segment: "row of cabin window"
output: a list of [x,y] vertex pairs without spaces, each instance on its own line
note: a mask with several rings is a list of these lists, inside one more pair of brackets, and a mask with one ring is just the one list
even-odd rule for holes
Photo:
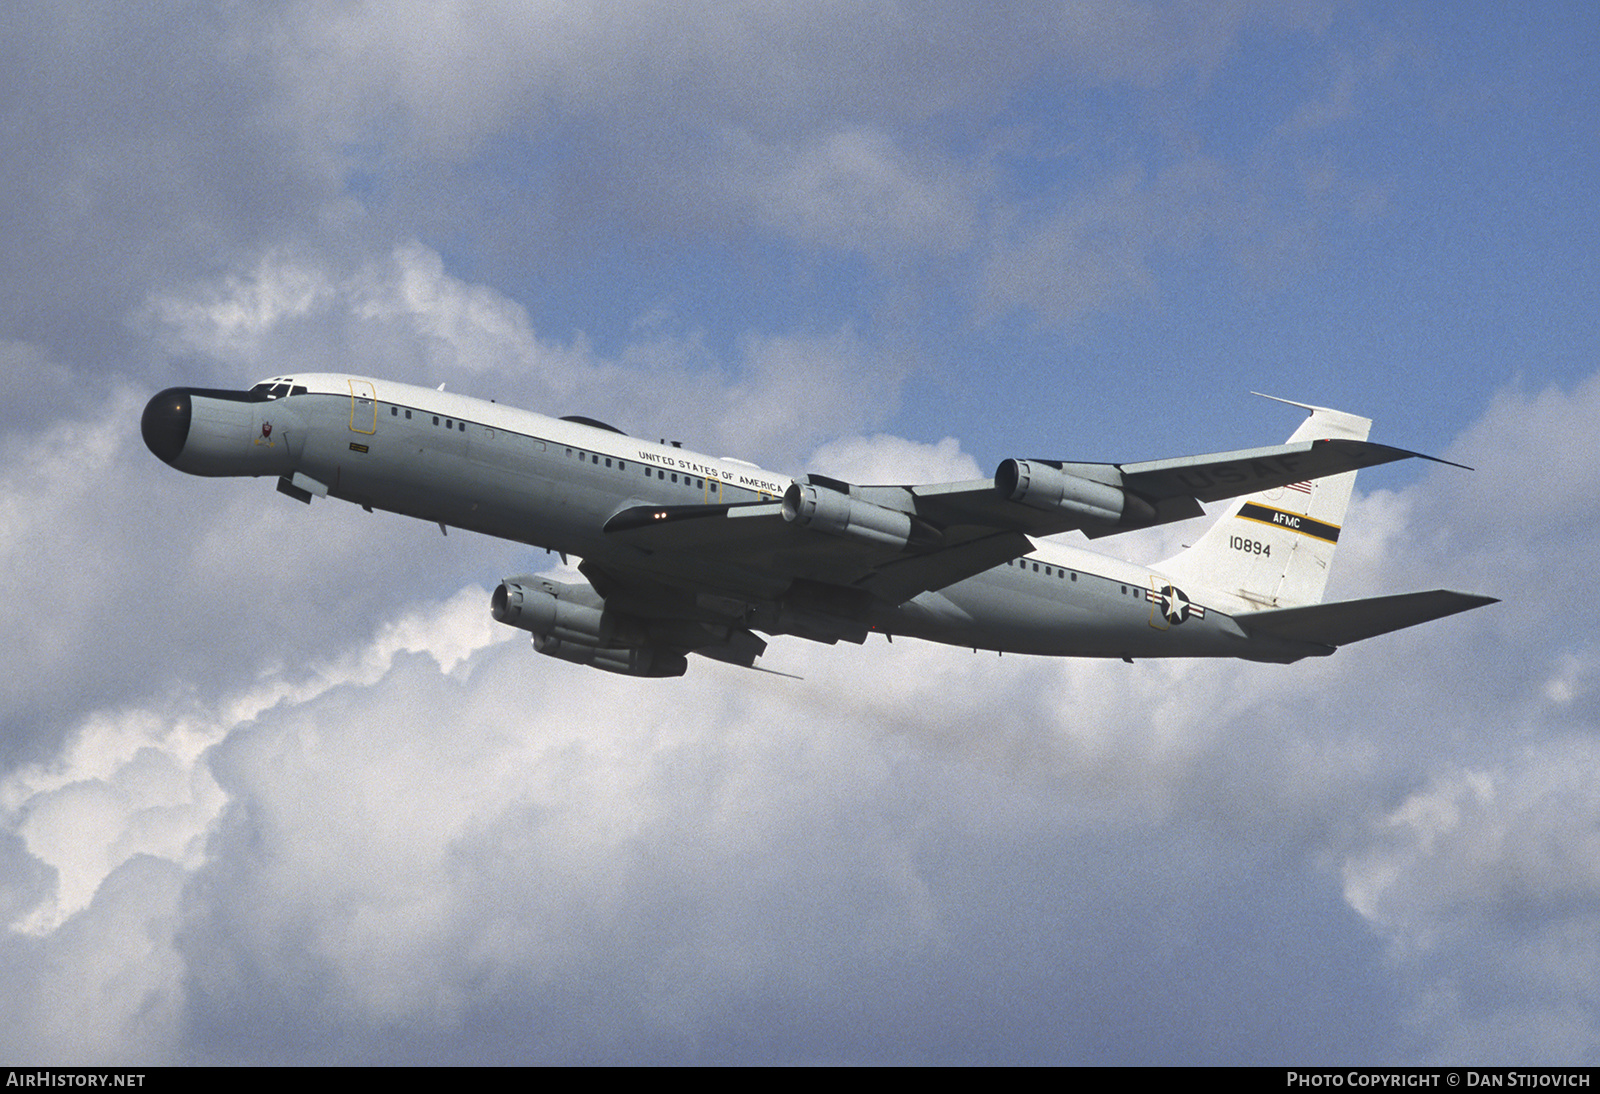
[[[580,462],[592,462],[599,466],[602,459],[600,455],[567,448],[568,457],[576,455]],[[685,485],[694,485],[698,489],[705,489],[705,480],[685,475],[683,481]],[[465,421],[455,422],[447,418],[443,422],[445,429],[454,428],[465,432]],[[616,469],[626,471],[627,462],[618,458],[615,462]],[[604,467],[613,468],[613,457],[604,457]],[[659,469],[654,469],[658,478],[667,479],[668,473]],[[398,407],[391,406],[391,416],[399,416],[400,411]],[[671,483],[677,484],[679,479],[678,473],[671,473]],[[412,419],[412,410],[406,409],[403,415],[408,420]],[[650,477],[652,468],[646,465],[643,469],[646,477]],[[431,417],[434,425],[440,425],[440,417],[436,415]]]
[[[464,432],[467,424],[463,421],[456,421],[446,418],[443,423],[446,429],[455,429]],[[399,417],[400,408],[391,405],[391,416]],[[404,419],[412,420],[412,412],[409,408],[404,410]],[[440,425],[441,419],[435,414],[432,418],[432,424],[436,426]]]
[[[691,485],[701,490],[705,490],[705,482],[703,478],[698,479],[685,473],[683,477],[683,485]],[[658,468],[653,469],[647,465],[644,469],[645,477],[651,477],[651,471],[655,469],[655,477],[664,480],[668,478],[668,473]],[[675,484],[679,482],[679,477],[677,473],[670,473],[670,480]]]
[[[1076,571],[1071,571],[1046,564],[1043,568],[1043,575],[1047,577],[1054,576],[1058,578],[1069,577],[1071,581],[1077,581],[1078,575]],[[1033,573],[1041,573],[1041,564],[1024,559],[1007,560],[1006,566],[1016,565],[1026,572],[1031,564]],[[1129,586],[1125,584],[1121,586],[1121,595],[1128,595],[1130,591]],[[1135,587],[1132,592],[1137,595],[1139,590]]]
[[[580,462],[591,462],[599,466],[603,458],[599,455],[587,453],[582,450],[576,450],[569,448],[566,453],[571,458],[575,453]],[[643,470],[645,477],[654,477],[664,480],[668,479],[668,472],[645,464]],[[705,480],[684,474],[683,485],[691,485],[701,490],[705,490]],[[615,463],[616,469],[626,471],[627,462],[618,458]],[[613,468],[613,457],[603,457],[605,468]],[[670,481],[675,484],[679,483],[679,475],[675,472],[670,474]]]
[[[1043,576],[1054,576],[1059,579],[1069,577],[1072,582],[1077,580],[1077,572],[1049,565],[1043,565]],[[1029,560],[1025,559],[1007,560],[1006,566],[1017,565],[1026,572],[1030,564]],[[1041,565],[1037,562],[1031,562],[1033,572],[1037,573],[1041,572]]]
[[[601,455],[588,453],[582,450],[575,450],[567,447],[566,452],[570,459],[575,453],[580,462],[592,462],[598,466],[602,460]],[[616,458],[615,465],[618,470],[626,470],[626,461]],[[613,468],[613,457],[604,457],[604,467]]]
[[[599,466],[602,459],[601,455],[588,453],[584,451],[567,448],[567,454],[570,458],[575,452],[580,462],[592,462]],[[466,423],[463,421],[455,422],[447,418],[443,422],[445,429],[455,428],[464,433]],[[696,480],[692,476],[684,475],[684,485],[694,484],[699,489],[705,489],[704,479]],[[616,469],[625,471],[627,467],[626,460],[616,459]],[[604,467],[613,468],[613,457],[604,457]],[[400,411],[399,407],[391,406],[391,416],[398,416]],[[664,479],[668,476],[665,471],[656,470],[657,477]],[[671,481],[675,484],[679,482],[678,473],[671,473]],[[403,415],[408,420],[412,419],[412,410],[406,409]],[[440,424],[440,416],[434,415],[431,420],[435,426]],[[651,468],[647,465],[644,470],[646,477],[650,477]]]

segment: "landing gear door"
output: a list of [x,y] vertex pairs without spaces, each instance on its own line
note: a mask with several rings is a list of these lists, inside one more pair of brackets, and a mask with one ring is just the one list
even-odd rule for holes
[[351,408],[350,429],[355,432],[367,435],[376,434],[377,408],[374,387],[370,381],[351,379],[349,383],[352,401]]

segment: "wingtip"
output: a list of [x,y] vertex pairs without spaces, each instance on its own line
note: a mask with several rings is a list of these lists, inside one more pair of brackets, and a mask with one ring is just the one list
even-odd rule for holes
[[1395,460],[1407,458],[1416,458],[1469,471],[1475,471],[1475,468],[1460,463],[1413,450],[1400,448],[1375,442],[1366,442],[1375,450],[1382,449],[1395,454],[1389,458]]
[[[1353,417],[1345,412],[1331,408],[1318,406],[1284,398],[1257,391],[1251,391],[1252,395],[1300,408],[1314,414],[1319,412],[1347,417]],[[1453,461],[1410,450],[1403,450],[1410,456],[1470,471],[1476,471],[1473,467]]]

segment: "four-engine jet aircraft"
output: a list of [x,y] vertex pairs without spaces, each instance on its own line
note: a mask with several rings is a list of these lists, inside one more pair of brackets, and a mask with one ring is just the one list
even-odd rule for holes
[[[634,676],[681,676],[689,652],[750,668],[767,646],[757,633],[861,644],[872,631],[1000,652],[1095,657],[1233,657],[1285,663],[1330,653],[1339,646],[1493,602],[1492,598],[1441,590],[1326,604],[1321,601],[1356,470],[1419,454],[1368,442],[1369,420],[1299,403],[1310,415],[1284,446],[1115,465],[1007,458],[991,479],[927,485],[862,486],[815,474],[794,479],[745,462],[637,439],[593,419],[551,417],[438,390],[338,374],[305,374],[262,381],[247,391],[175,388],[156,394],[142,413],[142,436],[154,455],[181,471],[204,476],[276,476],[278,491],[303,502],[326,496],[579,556],[586,585],[533,576],[506,577],[491,595],[494,618],[532,633],[535,649],[556,658]],[[1162,563],[1142,567],[1041,537],[1077,530],[1090,539],[1202,515],[1201,503],[1235,499],[1194,545]]]

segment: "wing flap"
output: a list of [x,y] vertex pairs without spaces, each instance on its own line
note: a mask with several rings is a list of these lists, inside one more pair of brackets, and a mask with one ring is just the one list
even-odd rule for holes
[[932,550],[899,550],[812,530],[784,520],[779,503],[757,503],[745,505],[635,506],[619,511],[605,525],[606,536],[639,549],[641,567],[704,581],[714,587],[737,588],[768,597],[782,592],[790,580],[806,580],[866,590],[890,603],[900,603],[922,592],[942,588],[1030,551],[1033,544],[1020,532],[965,524],[944,529],[940,546]]
[[860,586],[888,603],[899,604],[923,592],[940,589],[974,576],[1029,552],[1034,547],[1028,537],[1018,532],[1003,532],[979,538],[929,554],[911,556],[886,563],[860,582]]
[[966,527],[990,532],[1004,530],[1035,536],[1046,536],[1075,530],[1085,523],[1081,516],[1064,510],[1044,510],[1021,505],[1002,497],[993,478],[953,483],[922,485],[909,488],[915,511],[920,518],[937,527],[944,528]]
[[686,582],[763,597],[779,596],[795,578],[817,579],[819,574],[849,586],[896,553],[892,550],[813,532],[784,520],[780,503],[766,502],[734,505],[636,505],[615,513],[602,529],[609,540],[635,548],[639,554],[635,567]]

